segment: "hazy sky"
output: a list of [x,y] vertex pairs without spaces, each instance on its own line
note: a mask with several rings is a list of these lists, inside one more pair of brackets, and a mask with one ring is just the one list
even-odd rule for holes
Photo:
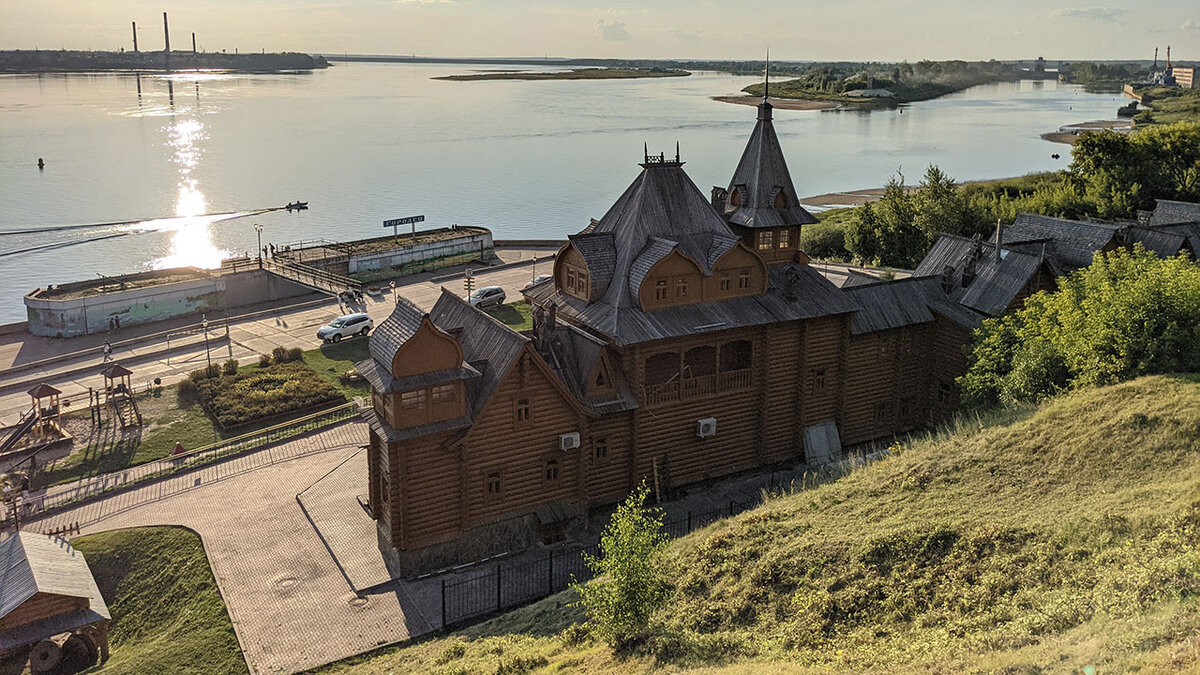
[[881,60],[1027,58],[1043,55],[1050,59],[1099,59],[1152,58],[1155,46],[1172,45],[1175,58],[1200,60],[1200,4],[1193,0],[1082,0],[1081,4],[1028,0],[742,0],[734,3],[709,0],[610,1],[604,2],[513,0],[133,0],[0,0],[0,48],[80,48],[113,49],[132,46],[130,21],[137,20],[142,50],[162,49],[161,11],[169,11],[175,48],[190,48],[190,32],[196,31],[201,49],[410,54],[429,56],[531,56],[755,59],[768,42],[775,57],[787,60]]

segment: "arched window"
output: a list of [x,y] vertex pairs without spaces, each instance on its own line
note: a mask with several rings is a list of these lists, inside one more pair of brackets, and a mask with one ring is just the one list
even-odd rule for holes
[[727,372],[751,368],[753,347],[751,342],[746,340],[736,340],[724,344],[720,350],[720,372]]
[[696,378],[711,375],[716,372],[717,360],[717,351],[715,347],[709,346],[699,346],[685,352],[683,369],[682,374],[684,378]]
[[729,205],[736,207],[741,206],[743,202],[743,197],[742,192],[739,188],[734,188],[729,197]]
[[679,374],[679,354],[672,352],[667,352],[654,355],[645,360],[645,381],[646,385],[662,384],[677,379]]

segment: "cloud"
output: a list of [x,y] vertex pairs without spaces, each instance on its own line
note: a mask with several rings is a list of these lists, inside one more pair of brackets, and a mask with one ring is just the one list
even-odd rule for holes
[[600,20],[595,23],[600,32],[601,39],[605,41],[625,41],[630,40],[630,36],[625,29],[625,23],[618,21],[607,22]]
[[1200,30],[1200,23],[1190,18],[1186,19],[1181,26],[1181,29],[1188,30]]
[[1096,7],[1091,7],[1087,8],[1067,8],[1055,10],[1050,14],[1055,17],[1077,18],[1104,21],[1115,21],[1121,16],[1127,13],[1127,9]]

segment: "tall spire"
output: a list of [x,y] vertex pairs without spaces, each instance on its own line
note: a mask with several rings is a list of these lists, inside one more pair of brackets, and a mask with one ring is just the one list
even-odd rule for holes
[[766,57],[764,71],[765,78],[764,83],[764,93],[763,100],[767,102],[769,95],[769,45],[766,50]]

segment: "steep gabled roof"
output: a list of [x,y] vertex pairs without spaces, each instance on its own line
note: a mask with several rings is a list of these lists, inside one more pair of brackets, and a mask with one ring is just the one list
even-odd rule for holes
[[27,627],[8,630],[0,637],[0,650],[21,644],[27,639],[35,639],[70,630],[111,617],[90,570],[82,554],[71,547],[66,540],[28,532],[19,532],[0,542],[0,618],[4,617],[38,593],[88,599],[88,609],[70,612],[37,622]]
[[416,334],[426,313],[410,301],[398,295],[397,302],[392,313],[375,327],[369,339],[369,351],[373,360],[386,369],[390,376],[394,355],[405,342]]
[[1200,223],[1200,203],[1196,203],[1158,199],[1156,203],[1156,207],[1151,217],[1150,223],[1151,227],[1184,223]]
[[938,278],[913,276],[901,280],[887,281],[847,288],[842,291],[855,300],[862,309],[854,314],[851,321],[851,333],[855,335],[934,321],[935,314],[943,316],[968,329],[977,327],[983,316],[949,299]]
[[1040,241],[1051,242],[1053,254],[1065,267],[1078,268],[1090,266],[1095,253],[1103,249],[1113,241],[1120,227],[1108,224],[1076,221],[1024,213],[1019,215],[1011,226],[1003,230],[1003,245]]
[[[1129,229],[1129,238],[1131,242],[1140,242],[1147,250],[1155,253],[1164,258],[1174,257],[1182,250],[1193,252],[1194,247],[1186,231],[1184,232],[1173,231],[1175,228],[1188,227],[1188,225],[1180,225],[1157,227],[1134,227]],[[1200,224],[1195,224],[1197,234],[1200,234]]]
[[[948,287],[946,293],[949,299],[988,316],[996,316],[1004,312],[1038,271],[1042,259],[1037,255],[1001,247],[1000,260],[996,260],[994,242],[973,240],[957,236],[942,234],[913,273],[914,277],[937,277],[940,283],[943,279]],[[974,278],[964,278],[965,271],[972,263],[974,267]]]
[[[770,103],[765,101],[759,107],[758,119],[727,189],[731,196],[735,189],[743,193],[741,205],[727,204],[725,214],[730,223],[751,228],[775,227],[817,223],[817,219],[800,205],[772,120]],[[787,208],[775,209],[775,197],[782,192],[786,199]]]

